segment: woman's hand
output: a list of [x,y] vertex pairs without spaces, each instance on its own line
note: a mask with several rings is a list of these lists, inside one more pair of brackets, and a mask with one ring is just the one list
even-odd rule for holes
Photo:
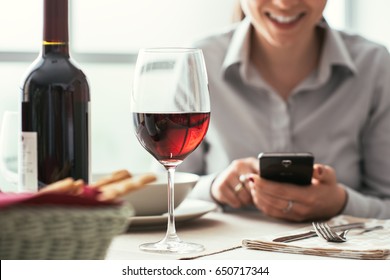
[[261,178],[257,175],[253,174],[250,181],[247,184],[249,187],[253,202],[257,208],[267,215],[272,217],[294,221],[302,221],[331,218],[341,212],[347,200],[347,195],[345,190],[337,181],[335,171],[330,167],[325,165],[315,164],[314,167],[312,182],[311,186],[300,186],[269,181]]
[[215,180],[211,188],[211,194],[214,199],[220,203],[228,205],[234,208],[238,208],[244,206],[253,204],[251,195],[248,187],[247,180],[244,183],[240,182],[240,176],[247,174],[259,174],[258,164],[258,160],[255,158],[245,158],[243,159],[239,159],[232,162]]

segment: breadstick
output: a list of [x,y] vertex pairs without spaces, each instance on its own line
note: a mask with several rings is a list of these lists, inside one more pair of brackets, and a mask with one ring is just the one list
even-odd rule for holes
[[100,179],[96,182],[91,184],[90,186],[96,188],[100,188],[110,184],[116,182],[132,177],[131,173],[130,173],[126,170],[122,169],[124,170],[119,170],[111,174]]
[[61,193],[71,193],[73,190],[74,179],[72,178],[65,178],[65,179],[58,181],[54,183],[50,184],[43,188],[39,190],[39,192],[44,193],[48,192]]
[[83,180],[81,179],[79,179],[73,182],[73,184],[72,189],[70,194],[78,196],[82,194],[83,192],[83,188],[85,184]]
[[113,201],[120,197],[125,195],[130,192],[141,188],[148,184],[148,183],[152,182],[156,180],[156,175],[149,173],[138,176],[130,178],[117,182],[105,186],[100,190],[103,192],[98,195],[98,200],[105,201]]

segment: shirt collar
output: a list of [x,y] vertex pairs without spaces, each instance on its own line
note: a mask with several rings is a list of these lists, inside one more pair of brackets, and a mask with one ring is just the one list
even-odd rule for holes
[[348,50],[340,32],[330,28],[328,24],[324,23],[318,25],[325,30],[325,37],[322,49],[323,49],[320,62],[319,69],[319,73],[318,78],[321,80],[327,79],[330,74],[332,66],[341,66],[346,68],[350,70],[355,75],[357,71],[357,68]]
[[239,23],[234,32],[232,38],[228,47],[226,55],[222,66],[222,70],[225,74],[231,66],[238,64],[247,64],[249,57],[250,42],[251,26],[250,19],[246,18]]
[[[319,27],[325,29],[325,37],[323,45],[321,57],[317,75],[317,82],[324,83],[329,77],[332,70],[332,66],[341,66],[347,68],[354,74],[358,71],[343,40],[341,33],[329,27],[329,25],[325,22],[320,22]],[[238,65],[241,76],[244,80],[248,80],[248,76],[250,42],[250,37],[252,26],[249,18],[246,18],[239,23],[234,32],[230,43],[222,66],[222,70],[225,77],[230,68],[235,65]]]

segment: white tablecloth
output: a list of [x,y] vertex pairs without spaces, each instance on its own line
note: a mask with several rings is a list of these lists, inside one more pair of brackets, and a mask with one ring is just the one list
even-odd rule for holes
[[[211,253],[231,248],[241,244],[242,239],[271,234],[279,235],[290,230],[308,226],[308,223],[291,223],[265,217],[261,213],[257,212],[242,211],[237,213],[232,213],[210,212],[199,218],[176,225],[177,232],[181,240],[203,244],[206,250],[200,253],[179,255],[175,254],[165,254],[151,253],[140,251],[138,247],[142,243],[158,241],[164,237],[166,229],[165,225],[159,229],[150,230],[132,229],[130,225],[130,231],[115,238],[111,244],[107,254],[106,259],[117,260],[151,260],[155,259],[164,260],[168,260],[192,257]],[[331,259],[325,257],[261,251],[239,248],[237,249],[198,258],[203,260],[208,259],[250,260],[261,259],[273,260],[278,259],[284,260],[291,259],[299,260],[302,259]]]

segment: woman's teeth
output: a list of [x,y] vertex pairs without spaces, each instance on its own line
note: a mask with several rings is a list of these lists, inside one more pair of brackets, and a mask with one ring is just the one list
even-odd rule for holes
[[268,13],[268,16],[273,20],[277,21],[278,23],[287,24],[296,21],[300,16],[300,14],[293,16],[288,16],[274,15],[270,13]]

